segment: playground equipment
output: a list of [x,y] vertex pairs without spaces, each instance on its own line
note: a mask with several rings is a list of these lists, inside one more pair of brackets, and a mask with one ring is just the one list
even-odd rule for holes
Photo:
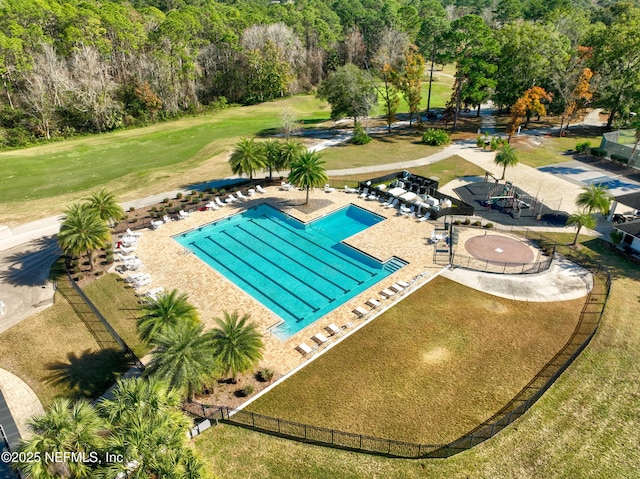
[[485,178],[485,185],[489,185],[488,178],[490,175],[495,181],[494,186],[489,189],[485,202],[485,206],[489,208],[496,206],[506,209],[512,210],[512,216],[518,219],[521,215],[523,210],[530,210],[533,214],[538,203],[537,198],[534,198],[522,192],[515,187],[511,181],[506,181],[504,185],[499,183],[499,180],[495,179],[490,173],[486,173]]

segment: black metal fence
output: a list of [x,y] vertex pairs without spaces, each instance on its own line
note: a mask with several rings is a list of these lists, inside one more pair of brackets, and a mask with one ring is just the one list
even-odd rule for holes
[[508,262],[501,262],[490,260],[481,260],[471,256],[459,254],[455,252],[451,255],[450,264],[453,266],[460,267],[477,271],[490,273],[509,274],[536,274],[548,270],[552,263],[554,257],[546,257],[540,261],[526,263]]
[[294,440],[332,447],[385,456],[408,458],[441,458],[448,457],[468,449],[494,436],[525,413],[543,394],[572,362],[588,344],[596,332],[607,302],[611,286],[610,274],[584,257],[573,258],[591,270],[594,276],[594,285],[586,299],[577,325],[571,337],[563,347],[512,400],[493,416],[464,435],[448,444],[418,444],[368,436],[294,422],[254,413],[249,411],[237,410],[223,406],[210,406],[197,403],[189,403],[185,409],[193,415],[212,420],[220,421]]

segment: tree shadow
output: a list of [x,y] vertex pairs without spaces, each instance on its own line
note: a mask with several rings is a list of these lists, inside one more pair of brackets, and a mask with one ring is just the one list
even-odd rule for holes
[[588,256],[594,256],[598,262],[603,264],[605,268],[610,274],[612,278],[625,277],[640,280],[640,268],[629,252],[620,249],[610,243],[599,238],[595,238],[581,243],[581,249],[585,249],[584,253]]
[[19,251],[15,251],[4,258],[3,262],[7,267],[0,271],[0,280],[13,285],[20,286],[44,286],[48,279],[56,279],[50,277],[50,273],[52,266],[62,253],[57,243],[55,236],[49,236],[34,240],[19,248]]
[[57,361],[47,364],[46,368],[51,372],[46,378],[47,383],[68,388],[72,397],[77,398],[85,397],[93,399],[98,397],[114,384],[121,374],[125,372],[130,366],[129,361],[121,350],[113,348],[98,351],[86,350],[78,356],[75,352],[68,352],[66,362]]

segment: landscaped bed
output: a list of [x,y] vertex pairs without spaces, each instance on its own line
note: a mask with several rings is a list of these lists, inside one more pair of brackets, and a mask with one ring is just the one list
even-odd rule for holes
[[248,410],[293,421],[367,435],[419,443],[445,443],[460,436],[491,416],[510,400],[555,354],[568,340],[576,325],[584,299],[552,303],[534,303],[511,301],[472,290],[442,278],[437,278],[428,284],[255,402],[248,406]]

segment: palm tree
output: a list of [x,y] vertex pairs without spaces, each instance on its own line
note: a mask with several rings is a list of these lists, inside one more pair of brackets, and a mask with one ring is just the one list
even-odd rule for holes
[[[113,394],[113,398],[101,401],[98,407],[102,416],[106,418],[112,426],[112,433],[107,441],[108,451],[124,456],[122,461],[109,464],[101,469],[102,477],[113,479],[124,477],[146,478],[151,477],[186,477],[175,473],[195,468],[194,459],[187,445],[187,432],[191,422],[180,410],[181,398],[178,390],[172,389],[164,382],[152,376],[147,379],[133,379],[119,380]],[[166,473],[173,468],[174,474]],[[206,477],[196,475],[195,478]]]
[[123,209],[117,202],[114,195],[103,188],[95,192],[94,192],[88,197],[84,199],[91,209],[95,210],[100,218],[106,222],[111,223],[118,221],[124,218],[125,214]]
[[63,477],[72,477],[79,478],[92,477],[92,463],[83,461],[81,457],[74,458],[62,455],[61,461],[54,461],[50,458],[51,453],[71,453],[84,454],[88,459],[90,453],[104,451],[104,442],[102,438],[107,430],[106,424],[99,416],[97,412],[89,402],[82,400],[72,403],[68,398],[56,399],[46,413],[31,418],[27,423],[34,434],[30,439],[23,441],[19,447],[19,451],[29,453],[33,457],[36,453],[40,455],[40,460],[21,463],[20,470],[34,479],[51,479]]
[[294,161],[303,153],[306,151],[305,146],[299,142],[294,140],[289,139],[281,144],[280,151],[280,156],[277,169],[280,170],[289,169]]
[[274,169],[278,170],[279,168],[281,153],[281,143],[271,139],[262,143],[262,148],[264,149],[265,161],[267,167],[269,171],[269,180],[272,181],[272,173]]
[[310,187],[318,187],[324,185],[328,180],[325,169],[322,165],[324,164],[319,153],[308,150],[300,155],[291,163],[291,171],[288,178],[289,182],[299,187],[306,189],[306,200],[304,204],[307,204],[309,200],[309,193]]
[[152,343],[155,348],[152,353],[152,359],[145,373],[159,378],[168,383],[170,387],[186,393],[188,401],[192,400],[195,392],[201,390],[206,381],[212,377],[216,371],[216,363],[210,336],[202,334],[203,324],[181,323],[175,326],[167,328],[153,338]]
[[576,205],[585,209],[588,214],[595,212],[593,211],[599,212],[605,215],[609,212],[609,207],[613,197],[606,191],[608,187],[599,185],[593,185],[593,184],[582,188],[583,191],[578,196],[576,200]]
[[576,226],[577,230],[576,235],[572,244],[572,245],[576,245],[582,227],[593,229],[596,225],[596,221],[594,217],[589,213],[582,210],[581,212],[570,215],[567,220],[566,225],[569,226]]
[[253,174],[257,171],[264,168],[266,164],[266,159],[264,149],[260,144],[255,142],[253,138],[249,139],[242,139],[237,143],[235,148],[230,157],[229,161],[234,174],[249,174],[249,178],[253,180]]
[[197,310],[193,305],[189,303],[187,294],[181,294],[175,289],[167,293],[161,295],[154,301],[144,308],[144,313],[137,321],[137,327],[138,333],[141,339],[146,342],[151,342],[157,335],[161,334],[168,328],[182,323],[186,323],[194,325],[199,323],[199,318]]
[[215,353],[220,366],[225,374],[231,373],[233,382],[236,382],[237,374],[248,371],[260,361],[264,347],[262,336],[254,323],[246,324],[251,315],[245,314],[239,320],[237,311],[231,314],[224,312],[224,320],[219,318],[214,319],[218,326],[209,333],[211,337]]
[[97,212],[85,204],[75,203],[65,210],[65,218],[62,223],[58,237],[58,241],[64,253],[70,256],[76,256],[86,253],[89,259],[91,270],[93,270],[93,251],[104,246],[110,237],[110,231],[105,221],[101,219]]
[[502,175],[501,180],[505,178],[506,168],[514,166],[519,162],[515,149],[509,144],[505,144],[500,146],[494,160],[495,165],[503,166],[503,171]]

